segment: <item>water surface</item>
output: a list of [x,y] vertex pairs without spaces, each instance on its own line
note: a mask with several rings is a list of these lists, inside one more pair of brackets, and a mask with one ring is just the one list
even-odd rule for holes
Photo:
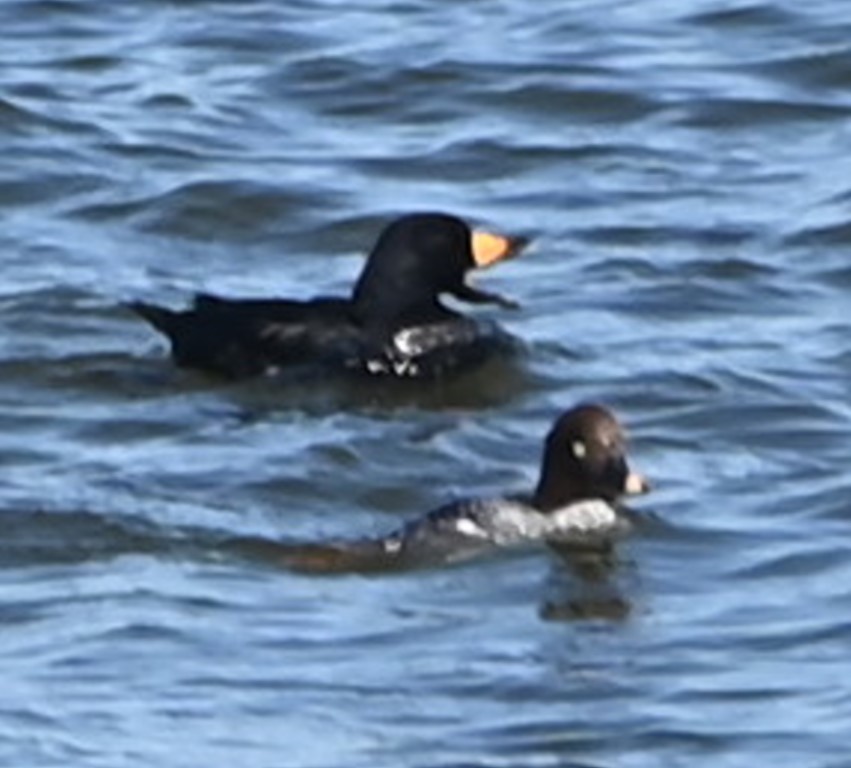
[[[838,0],[653,2],[353,2],[8,0],[0,6],[0,206],[0,458],[2,462],[0,763],[24,766],[408,766],[817,766],[846,765],[851,696],[848,674],[851,406],[851,225],[851,10]],[[401,211],[443,209],[537,240],[526,256],[481,277],[481,284],[519,299],[521,312],[491,313],[526,345],[520,364],[430,389],[319,387],[292,380],[225,384],[172,369],[161,342],[120,303],[152,298],[177,305],[196,289],[249,296],[346,291],[380,225]],[[604,568],[573,567],[542,551],[518,552],[461,567],[383,577],[313,578],[287,573],[218,545],[238,535],[291,540],[378,533],[455,496],[525,490],[534,482],[542,435],[559,409],[589,398],[610,404],[630,427],[634,463],[655,481],[655,493],[640,503],[649,520]]]

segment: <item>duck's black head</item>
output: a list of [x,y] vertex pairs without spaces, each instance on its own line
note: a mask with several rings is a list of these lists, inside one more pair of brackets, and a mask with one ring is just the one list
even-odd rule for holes
[[647,492],[650,486],[641,475],[630,471],[626,457],[625,437],[621,427],[613,415],[604,407],[588,403],[568,410],[557,419],[546,438],[539,481],[533,499],[534,506],[542,511],[550,511],[582,499],[599,498],[612,502],[621,496]]
[[471,229],[461,218],[441,213],[417,213],[404,216],[390,223],[381,233],[355,286],[353,296],[356,313],[363,319],[381,322],[415,322],[429,319],[428,315],[439,307],[439,294],[448,293],[469,301],[500,301],[498,297],[476,291],[465,284],[465,276],[470,270],[486,267],[510,257],[519,251],[526,241]]

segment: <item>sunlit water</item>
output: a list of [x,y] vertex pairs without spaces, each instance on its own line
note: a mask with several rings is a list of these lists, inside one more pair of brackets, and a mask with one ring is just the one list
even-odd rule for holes
[[[851,8],[839,0],[756,2],[339,2],[7,0],[0,5],[0,323],[0,459],[2,463],[0,764],[12,766],[369,766],[772,766],[841,768],[849,763],[851,538]],[[144,297],[177,305],[197,289],[249,296],[346,291],[379,227],[398,212],[439,208],[537,239],[525,257],[481,277],[481,284],[520,300],[520,312],[490,312],[525,344],[520,361],[435,388],[323,386],[288,380],[226,385],[172,369],[161,341],[120,303]],[[633,463],[653,479],[656,491],[639,505],[648,520],[604,568],[588,569],[533,549],[447,569],[386,576],[317,578],[291,574],[222,545],[241,535],[287,541],[380,532],[456,496],[526,490],[534,482],[542,435],[558,410],[588,398],[611,404],[631,429]]]

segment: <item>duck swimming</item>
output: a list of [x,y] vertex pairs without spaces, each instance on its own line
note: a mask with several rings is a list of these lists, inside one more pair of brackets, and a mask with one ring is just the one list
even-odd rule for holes
[[294,544],[242,539],[241,547],[295,571],[318,573],[363,572],[417,568],[463,561],[496,549],[532,543],[549,543],[557,546],[596,546],[609,543],[630,526],[617,501],[623,496],[642,494],[650,490],[646,479],[628,468],[623,430],[611,412],[598,404],[583,404],[566,411],[556,419],[545,441],[537,486],[530,496],[513,496],[455,501],[432,511],[381,537],[311,544]]
[[176,364],[235,379],[277,372],[286,367],[307,364],[374,375],[402,377],[433,377],[480,362],[505,345],[509,337],[494,324],[477,322],[442,304],[442,293],[469,303],[516,306],[506,298],[471,287],[464,281],[469,271],[487,267],[515,255],[527,241],[474,229],[458,217],[442,213],[414,213],[391,222],[380,234],[349,297],[318,297],[311,299],[230,299],[198,293],[189,309],[176,311],[144,302],[133,302],[128,306],[169,339]]

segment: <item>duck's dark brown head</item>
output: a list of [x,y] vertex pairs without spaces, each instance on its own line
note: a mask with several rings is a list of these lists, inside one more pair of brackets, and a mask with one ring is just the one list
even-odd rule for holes
[[643,476],[630,471],[626,457],[625,437],[621,427],[613,415],[601,405],[585,404],[568,410],[557,419],[546,439],[539,480],[533,499],[534,506],[542,511],[550,511],[582,499],[598,498],[614,502],[619,496],[645,493],[650,487]]

